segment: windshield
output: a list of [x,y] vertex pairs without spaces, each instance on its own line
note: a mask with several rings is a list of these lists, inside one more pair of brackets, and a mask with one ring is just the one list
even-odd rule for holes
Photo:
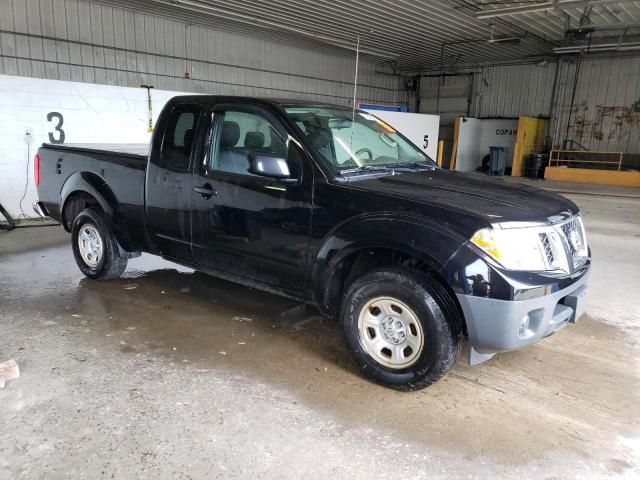
[[309,106],[285,106],[286,111],[306,136],[308,141],[327,164],[337,173],[358,169],[411,166],[418,164],[433,168],[436,164],[424,153],[403,137],[391,126],[374,116],[364,111],[356,111],[354,117],[351,109],[335,107]]

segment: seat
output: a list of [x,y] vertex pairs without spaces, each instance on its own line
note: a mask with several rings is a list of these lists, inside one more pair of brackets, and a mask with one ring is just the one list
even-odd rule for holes
[[244,141],[244,146],[246,150],[253,151],[263,151],[265,142],[265,136],[262,132],[256,131],[251,131],[246,133]]
[[189,154],[190,155],[193,142],[194,138],[194,130],[192,127],[191,129],[187,129],[184,134],[183,141],[184,149],[188,157]]
[[218,166],[217,170],[227,172],[247,175],[251,175],[248,171],[249,165],[247,153],[245,149],[236,147],[240,138],[240,128],[238,123],[233,121],[224,121],[222,126],[219,155],[218,156]]
[[308,133],[307,138],[308,140],[321,155],[331,163],[335,163],[334,155],[331,148],[331,144],[333,139],[331,133],[327,130],[320,128],[312,130]]

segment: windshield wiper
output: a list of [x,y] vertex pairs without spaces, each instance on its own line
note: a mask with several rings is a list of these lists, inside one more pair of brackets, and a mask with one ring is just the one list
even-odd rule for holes
[[396,171],[404,171],[425,170],[432,171],[436,169],[435,165],[426,164],[419,162],[400,162],[395,164],[371,165],[366,165],[340,170],[340,175],[348,175],[364,173],[384,172],[385,173],[390,172],[391,176]]
[[437,166],[429,164],[420,162],[401,162],[391,165],[386,165],[394,169],[399,169],[403,168],[416,169],[435,170]]
[[356,174],[365,172],[369,172],[373,173],[377,171],[384,172],[392,172],[395,168],[385,165],[365,165],[356,167],[339,170],[340,175],[349,174]]

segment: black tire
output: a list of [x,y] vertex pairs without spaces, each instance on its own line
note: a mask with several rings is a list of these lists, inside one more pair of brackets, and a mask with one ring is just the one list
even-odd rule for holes
[[[365,376],[379,383],[394,389],[405,391],[412,391],[422,389],[441,379],[454,364],[459,353],[463,338],[463,321],[452,295],[435,279],[427,274],[407,268],[398,267],[373,270],[355,281],[348,290],[343,302],[342,317],[345,338],[351,355]],[[424,339],[424,347],[411,364],[404,368],[390,368],[382,364],[366,350],[358,326],[358,321],[361,310],[371,301],[380,297],[390,297],[400,301],[410,308],[421,325]]]
[[[128,259],[120,256],[119,251],[119,247],[112,228],[102,213],[90,208],[81,211],[74,219],[71,230],[72,246],[75,259],[78,266],[85,276],[98,280],[110,280],[119,278],[126,268]],[[93,227],[99,236],[102,244],[102,253],[99,259],[95,265],[88,264],[80,253],[80,248],[78,239],[83,227],[86,226]]]

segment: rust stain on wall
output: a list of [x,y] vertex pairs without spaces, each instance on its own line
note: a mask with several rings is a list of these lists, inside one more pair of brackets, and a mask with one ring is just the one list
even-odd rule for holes
[[576,107],[575,135],[577,140],[581,142],[587,142],[591,140],[602,141],[614,140],[617,141],[624,141],[629,139],[630,135],[638,135],[640,128],[640,113],[636,112],[629,106],[608,106],[598,105],[592,108],[589,107],[585,101]]

